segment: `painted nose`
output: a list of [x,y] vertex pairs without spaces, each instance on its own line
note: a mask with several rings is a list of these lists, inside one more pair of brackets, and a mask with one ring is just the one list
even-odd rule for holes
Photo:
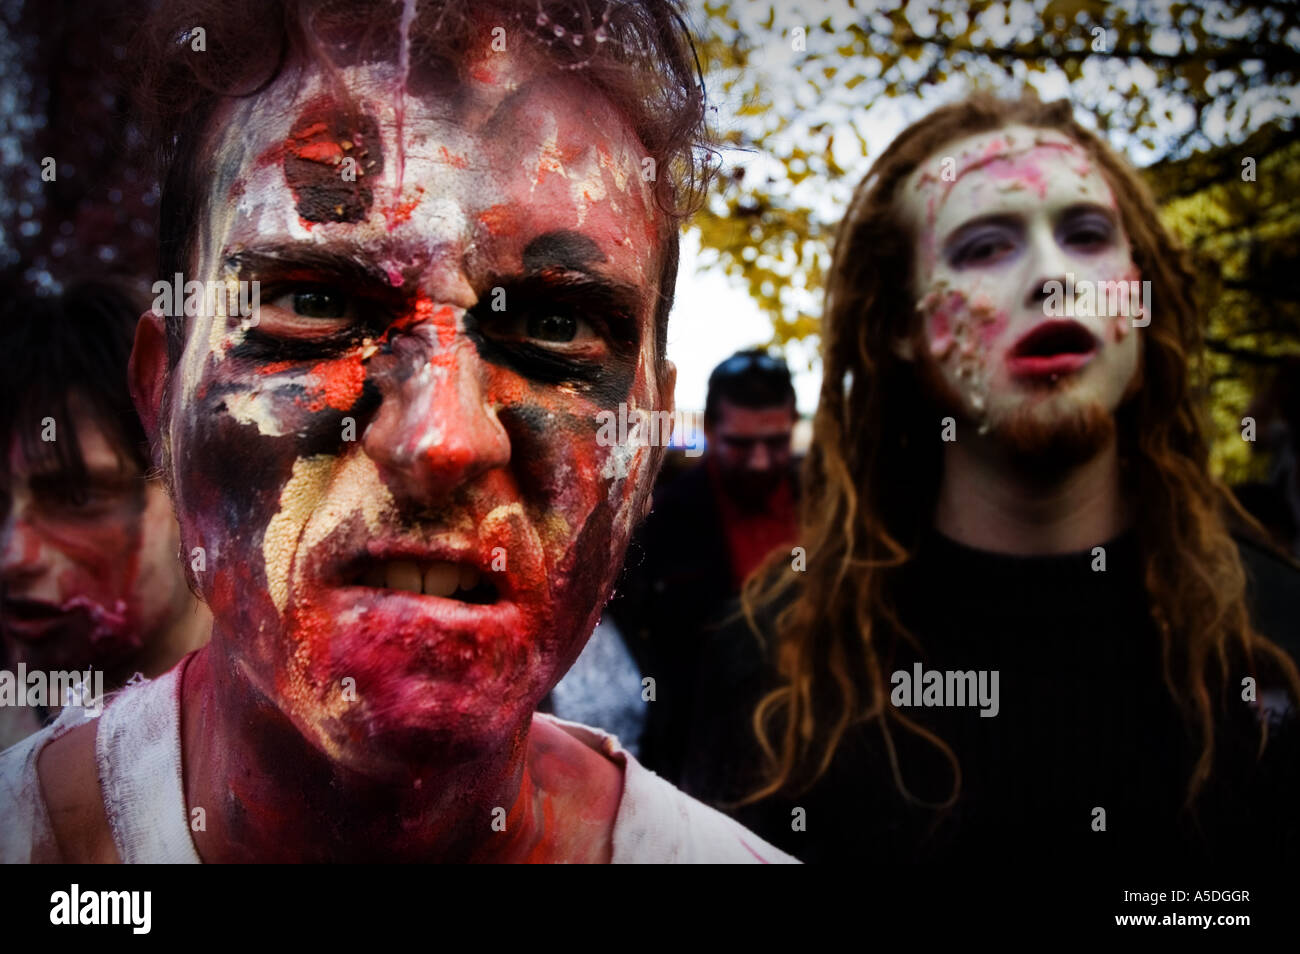
[[772,465],[772,458],[765,442],[761,440],[756,441],[750,454],[748,465],[752,471],[760,472],[767,471]]
[[1047,300],[1055,294],[1059,298],[1065,291],[1070,265],[1053,232],[1047,227],[1034,234],[1029,256],[1031,280],[1026,291],[1025,304],[1029,309],[1045,309]]
[[485,472],[508,465],[511,457],[510,440],[494,409],[489,405],[481,377],[482,365],[473,344],[459,336],[441,346],[432,343],[433,330],[429,330],[430,343],[402,381],[386,387],[380,409],[363,437],[364,450],[377,464],[390,486],[413,501],[425,503],[442,499]]

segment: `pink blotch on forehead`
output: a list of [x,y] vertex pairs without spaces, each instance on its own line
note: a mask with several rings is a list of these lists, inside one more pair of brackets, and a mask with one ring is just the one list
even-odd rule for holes
[[1047,177],[1041,165],[1041,160],[1033,156],[1032,152],[1011,158],[1005,157],[994,157],[980,167],[991,178],[1002,183],[1010,183],[1012,187],[1030,188],[1035,191],[1040,199],[1045,199],[1048,186]]

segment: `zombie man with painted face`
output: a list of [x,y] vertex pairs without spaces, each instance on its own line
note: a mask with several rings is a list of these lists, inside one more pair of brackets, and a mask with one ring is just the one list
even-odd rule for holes
[[[1092,871],[1118,861],[1137,864],[1297,856],[1296,699],[1300,572],[1283,557],[1228,529],[1244,517],[1209,470],[1192,384],[1202,315],[1193,302],[1194,278],[1135,171],[1074,120],[1069,104],[977,98],[939,109],[907,130],[878,158],[839,229],[823,327],[824,384],[804,480],[808,493],[800,531],[808,568],[774,561],[745,593],[750,620],[768,646],[737,663],[725,639],[714,692],[705,696],[683,787],[718,802],[749,799],[735,814],[804,860],[872,857],[877,864],[1027,865],[1022,870]],[[1132,293],[1128,307],[1107,304],[1121,281]]]
[[599,412],[613,408],[671,409],[674,373],[663,352],[675,270],[677,224],[703,110],[689,38],[671,4],[589,2],[408,3],[389,16],[366,4],[215,5],[197,20],[206,24],[206,54],[196,58],[180,22],[163,22],[157,91],[170,123],[161,207],[162,274],[222,283],[261,282],[257,316],[142,318],[133,355],[134,391],[171,487],[186,552],[202,547],[207,566],[193,581],[214,614],[213,642],[160,679],[122,694],[94,724],[9,752],[3,774],[24,793],[21,844],[6,824],[5,858],[149,861],[449,860],[462,861],[783,861],[791,859],[641,768],[609,735],[532,712],[578,654],[606,601],[633,525],[646,510],[659,449],[598,444]]

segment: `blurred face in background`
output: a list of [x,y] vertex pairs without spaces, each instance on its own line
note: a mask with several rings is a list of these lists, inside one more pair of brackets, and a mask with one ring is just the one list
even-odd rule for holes
[[1122,282],[1126,291],[1141,285],[1113,193],[1099,167],[1083,147],[1059,131],[1013,126],[952,143],[926,161],[903,186],[900,203],[916,237],[912,290],[920,322],[910,350],[943,405],[1013,449],[1030,455],[1050,448],[1085,457],[1110,438],[1114,413],[1137,382],[1141,343],[1132,323],[1141,313],[1108,314],[1107,294],[1096,295],[1094,308],[1080,307],[1067,314],[1053,304],[1046,283],[1057,282],[1064,289],[1091,285],[1095,291]]
[[719,401],[716,419],[706,429],[709,453],[727,491],[744,509],[759,509],[789,473],[791,458],[791,440],[795,416],[793,404],[784,404],[761,408],[740,407],[725,400]]
[[64,470],[55,457],[33,461],[25,454],[17,435],[11,441],[0,488],[0,630],[13,661],[44,669],[113,669],[133,666],[191,605],[192,600],[177,562],[178,531],[165,491],[158,482],[146,480],[132,457],[122,452],[88,407],[74,395],[69,400],[74,422],[55,422],[55,440],[78,440],[86,473],[83,481]]

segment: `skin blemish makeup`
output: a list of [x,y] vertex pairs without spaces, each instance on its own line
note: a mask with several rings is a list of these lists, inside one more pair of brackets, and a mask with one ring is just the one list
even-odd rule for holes
[[1109,185],[1081,146],[1058,132],[1015,126],[953,143],[925,162],[902,188],[901,211],[914,225],[918,266],[914,291],[921,341],[915,351],[959,410],[984,433],[1024,413],[1045,418],[1095,404],[1110,413],[1119,403],[1138,369],[1139,337],[1120,330],[1116,317],[1096,314],[1061,316],[1049,314],[1044,288],[1048,281],[1114,282],[1137,274]]

